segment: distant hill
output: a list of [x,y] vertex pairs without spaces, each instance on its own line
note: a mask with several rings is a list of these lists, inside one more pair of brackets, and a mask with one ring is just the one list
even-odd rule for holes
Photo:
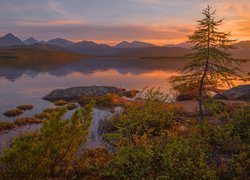
[[241,48],[250,49],[250,40],[248,41],[241,41],[235,44],[235,46],[238,46],[236,47]]
[[22,45],[23,43],[20,39],[14,36],[13,34],[9,33],[4,36],[0,38],[0,45],[1,47],[8,46],[18,45]]
[[76,43],[71,46],[70,49],[86,49],[101,48],[110,48],[110,46],[105,44],[98,44],[94,42],[90,41],[83,41]]
[[69,47],[69,51],[70,49],[71,51],[85,54],[98,55],[111,55],[114,54],[110,51],[112,51],[112,47],[105,44],[98,44],[94,42],[90,41],[81,41],[83,42],[76,43]]
[[152,47],[156,47],[156,45],[149,43],[138,41],[129,42],[125,41],[123,41],[119,43],[114,47],[119,48],[141,48]]
[[[50,44],[44,43],[35,43],[37,44],[33,44],[26,47],[28,48],[39,49],[51,51],[65,52],[69,52],[71,51],[67,48],[62,47],[62,46]],[[23,48],[25,48],[24,46]]]
[[[235,44],[234,45],[234,49],[230,50],[230,51],[234,57],[239,58],[250,59],[250,41],[241,41]],[[166,47],[179,47],[183,48],[190,49],[192,45],[191,43],[183,42],[184,43],[174,44],[170,44],[164,46]]]
[[9,60],[13,60],[11,61],[16,62],[15,60],[22,60],[19,62],[27,62],[31,63],[42,62],[48,60],[53,60],[53,62],[49,62],[49,63],[53,63],[63,61],[70,61],[74,59],[80,59],[88,57],[91,57],[88,55],[80,54],[67,51],[66,51],[60,47],[49,45],[39,44],[36,44],[32,45],[26,45],[18,46],[4,47],[0,48],[0,59],[1,63],[4,62],[9,62]]
[[[66,39],[60,38],[55,38],[50,40],[46,42],[42,41],[38,42],[35,38],[32,37],[27,39],[22,42],[19,38],[10,33],[0,38],[0,47],[8,47],[13,46],[17,48],[16,46],[21,46],[24,50],[26,45],[26,49],[35,49],[62,52],[72,52],[76,53],[92,55],[97,56],[115,56],[138,57],[152,57],[156,58],[163,57],[182,57],[190,51],[191,43],[184,42],[177,44],[169,44],[161,47],[153,44],[139,41],[134,41],[130,42],[126,41],[123,41],[114,46],[110,46],[105,44],[99,44],[92,41],[83,41],[75,43]],[[250,41],[241,41],[235,44],[235,49],[230,51],[234,57],[250,59]]]
[[65,39],[59,38],[54,38],[56,39],[52,39],[46,42],[46,43],[51,45],[55,45],[67,48],[68,47],[72,46],[74,43],[71,41]]
[[146,57],[144,58],[151,57],[161,58],[168,57],[182,57],[189,52],[189,50],[184,48],[178,47],[150,47],[148,48],[144,48],[134,49],[130,51],[120,55],[124,56],[137,57]]
[[27,39],[22,42],[26,45],[30,45],[34,44],[39,43],[39,41],[32,37],[31,37]]
[[192,44],[187,42],[181,42],[183,43],[175,44],[168,44],[164,46],[166,47],[179,47],[189,49],[192,47]]
[[235,57],[240,58],[250,59],[250,41],[241,41],[235,44],[235,49],[231,50],[231,52]]

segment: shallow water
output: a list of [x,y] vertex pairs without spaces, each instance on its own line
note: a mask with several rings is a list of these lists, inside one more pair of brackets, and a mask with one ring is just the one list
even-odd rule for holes
[[[98,147],[104,144],[103,140],[98,131],[99,129],[99,124],[100,120],[102,120],[111,116],[112,115],[109,111],[105,110],[101,110],[96,108],[93,111],[93,119],[89,129],[89,131],[86,145],[85,145],[82,147],[93,148]],[[30,124],[18,127],[17,127],[13,129],[4,131],[0,133],[0,154],[2,154],[5,148],[9,147],[10,146],[13,139],[27,132],[33,132],[39,129],[42,125],[43,124]]]
[[0,154],[2,154],[5,148],[6,148],[10,146],[12,141],[13,141],[13,138],[15,138],[26,132],[32,132],[36,131],[40,126],[41,128],[41,124],[30,124],[28,125],[17,127],[13,129],[7,131],[1,132],[0,137]]
[[[46,64],[37,66],[26,64],[21,64],[14,66],[10,63],[0,63],[0,121],[7,120],[13,120],[13,118],[8,118],[3,116],[2,113],[7,110],[15,107],[21,104],[34,104],[34,109],[26,112],[20,116],[30,116],[41,111],[46,108],[54,106],[50,103],[41,99],[44,96],[54,89],[78,86],[105,85],[121,87],[128,89],[141,89],[147,86],[160,87],[167,92],[169,91],[170,87],[167,80],[170,76],[178,74],[176,70],[186,63],[185,59],[182,58],[178,59],[173,58],[163,59],[152,59],[118,58],[99,58],[95,59],[86,59],[71,63],[54,65]],[[250,67],[250,62],[242,67],[244,71],[249,71]]]
[[1,114],[7,110],[15,107],[21,104],[33,104],[35,108],[31,111],[27,111],[20,116],[29,116],[33,114],[38,113],[45,108],[53,106],[52,104],[41,99],[44,96],[54,89],[72,87],[77,86],[106,85],[121,87],[129,89],[140,89],[149,86],[160,86],[168,90],[167,78],[176,74],[176,69],[185,61],[182,59],[155,60],[137,59],[87,59],[81,61],[57,66],[35,67],[31,67],[27,66],[23,67],[0,66],[0,120],[13,120],[10,118],[5,117]]

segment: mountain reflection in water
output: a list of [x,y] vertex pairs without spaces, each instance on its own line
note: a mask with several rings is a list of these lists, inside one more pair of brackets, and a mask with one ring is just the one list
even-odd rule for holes
[[[31,65],[20,62],[0,62],[0,120],[6,120],[7,118],[2,115],[3,112],[18,105],[28,103],[33,104],[35,108],[31,111],[26,112],[21,116],[28,116],[39,112],[43,109],[53,105],[50,103],[40,99],[51,91],[58,88],[64,88],[77,86],[106,85],[121,87],[128,89],[141,89],[147,86],[161,87],[167,92],[170,87],[167,80],[170,76],[177,74],[176,70],[182,66],[186,61],[182,58],[177,59],[173,58],[163,59],[146,59],[124,58],[98,58],[94,59],[86,59],[79,61],[73,61],[70,63],[54,64],[46,63],[37,65],[34,63]],[[248,65],[243,66],[246,70],[249,69],[249,62]]]

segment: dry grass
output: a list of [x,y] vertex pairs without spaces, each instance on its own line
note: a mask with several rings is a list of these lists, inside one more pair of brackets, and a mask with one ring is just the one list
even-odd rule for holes
[[57,100],[59,101],[55,101],[54,104],[54,105],[59,106],[63,106],[67,104],[68,103],[64,100]]
[[23,111],[17,108],[13,109],[8,110],[2,114],[8,117],[15,117],[20,115],[24,112]]
[[44,121],[35,118],[33,117],[28,117],[26,118],[17,118],[14,122],[15,124],[19,126],[28,124],[37,123],[41,123]]
[[17,106],[17,108],[23,111],[30,110],[34,108],[33,105],[29,104],[25,104]]
[[135,103],[133,101],[127,100],[123,98],[118,95],[112,94],[105,94],[107,95],[93,97],[91,96],[83,96],[79,102],[80,105],[83,106],[84,106],[89,103],[92,99],[96,101],[96,107],[101,108],[113,108],[118,106],[125,107],[130,106]]
[[46,112],[42,112],[42,113],[34,115],[34,117],[40,120],[47,119],[49,119],[51,117],[51,113]]
[[15,128],[15,124],[11,122],[0,122],[0,132],[5,130],[9,130]]
[[58,107],[56,108],[48,108],[44,110],[42,111],[46,113],[51,113],[59,111],[61,109]]

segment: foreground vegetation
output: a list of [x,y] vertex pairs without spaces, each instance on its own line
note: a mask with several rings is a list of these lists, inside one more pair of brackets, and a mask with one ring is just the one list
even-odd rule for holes
[[42,128],[38,131],[34,133],[28,133],[14,140],[11,148],[6,150],[4,155],[0,159],[2,163],[1,170],[1,177],[7,179],[25,179],[29,178],[34,179],[34,178],[51,177],[57,176],[61,171],[64,172],[70,169],[70,165],[74,162],[74,158],[79,149],[80,145],[85,142],[92,117],[91,114],[94,103],[93,101],[83,108],[75,111],[71,118],[63,120],[63,117],[67,111],[64,107],[53,113],[51,117],[46,121],[44,121]]
[[[206,121],[202,122],[197,121],[196,117],[191,117],[178,110],[173,103],[165,103],[167,96],[158,91],[150,90],[146,92],[146,97],[142,103],[135,102],[127,108],[123,112],[105,120],[101,123],[100,132],[107,143],[107,146],[91,149],[83,148],[82,143],[86,142],[87,131],[91,121],[91,110],[93,107],[93,101],[88,104],[84,105],[82,109],[76,110],[73,116],[69,119],[63,121],[63,116],[66,112],[66,108],[59,108],[55,111],[45,110],[45,112],[52,112],[52,115],[44,122],[43,126],[38,132],[30,134],[26,134],[16,139],[10,149],[7,149],[1,159],[1,174],[5,179],[26,178],[48,178],[81,179],[87,178],[92,179],[190,179],[248,179],[250,167],[249,155],[250,123],[249,125],[250,113],[250,105],[230,107],[213,100],[207,101],[207,112]],[[213,118],[217,118],[217,124],[211,122]]]

